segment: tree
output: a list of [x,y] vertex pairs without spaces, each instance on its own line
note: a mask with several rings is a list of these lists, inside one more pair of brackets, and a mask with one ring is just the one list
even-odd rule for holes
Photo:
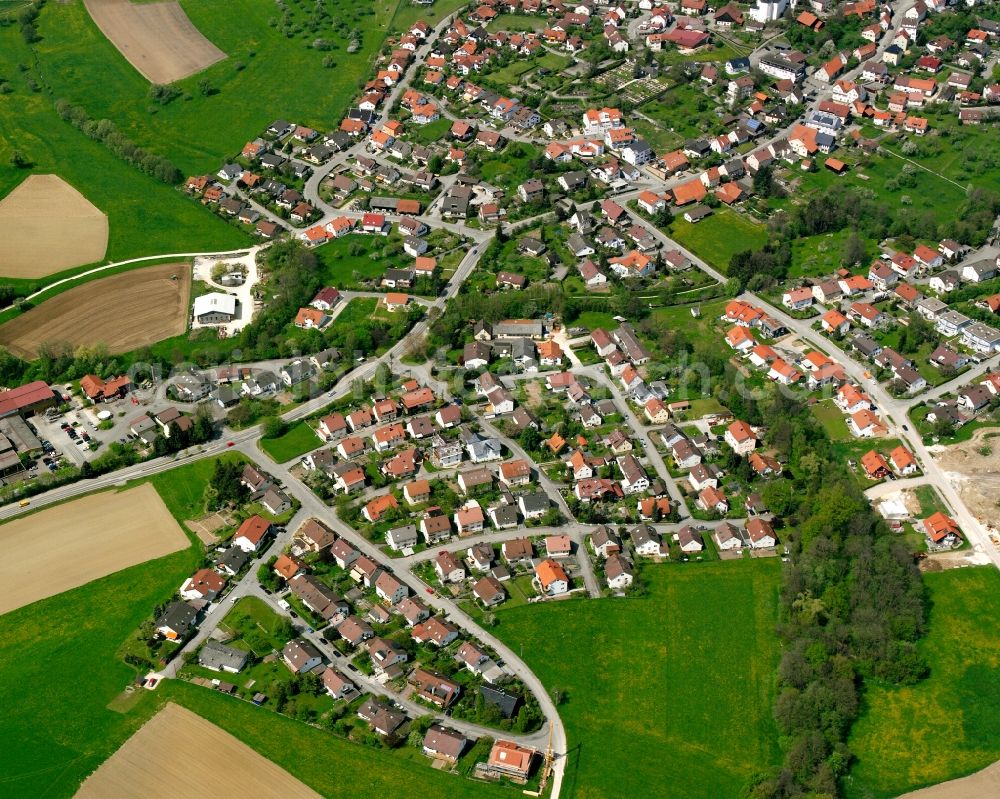
[[216,93],[216,90],[207,77],[204,77],[199,80],[198,85],[199,92],[204,96],[210,96]]
[[249,494],[248,490],[242,482],[243,465],[236,462],[217,460],[214,467],[213,475],[210,481],[210,486],[215,495],[214,507],[238,506],[245,502]]
[[9,160],[12,167],[19,169],[28,168],[32,166],[32,164],[30,160],[21,150],[15,149],[12,153]]
[[268,438],[277,438],[283,435],[287,430],[287,424],[280,416],[271,416],[264,419],[262,422],[263,437]]
[[863,262],[866,256],[865,247],[863,241],[856,231],[851,231],[844,244],[843,253],[843,259],[846,265],[855,265]]
[[939,438],[949,438],[955,434],[955,425],[949,418],[943,415],[938,415],[934,423],[933,430],[934,435]]

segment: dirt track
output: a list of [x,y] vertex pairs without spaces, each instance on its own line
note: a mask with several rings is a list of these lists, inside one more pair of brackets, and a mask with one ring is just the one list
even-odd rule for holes
[[16,355],[30,359],[37,357],[40,346],[46,343],[68,343],[73,346],[105,344],[111,354],[133,350],[182,333],[186,330],[189,311],[191,268],[187,263],[147,267],[92,281],[70,289],[42,303],[33,309],[0,326],[0,342]]
[[225,58],[226,54],[199,32],[177,2],[134,3],[129,0],[84,0],[84,4],[92,19],[104,35],[137,70],[152,83],[167,84],[192,75]]
[[32,279],[47,276],[63,270],[103,260],[108,245],[108,221],[106,216],[74,188],[55,175],[31,175],[0,202],[0,271],[3,277]]
[[[996,503],[1000,497],[1000,431],[996,428],[982,428],[975,431],[968,442],[932,449],[933,457],[957,486],[962,497],[972,513],[982,520],[995,522],[1000,513]],[[989,450],[988,454],[979,453],[984,447]]]
[[950,781],[905,794],[898,799],[996,799],[1000,794],[1000,762],[996,762],[981,771],[967,777]]
[[322,799],[318,794],[227,732],[188,710],[171,703],[151,719],[85,781],[76,795],[76,799],[174,799],[185,796],[209,796],[215,799]]
[[184,549],[190,542],[150,483],[120,492],[100,492],[0,525],[0,549],[5,553],[0,562],[0,614],[82,585],[134,565]]

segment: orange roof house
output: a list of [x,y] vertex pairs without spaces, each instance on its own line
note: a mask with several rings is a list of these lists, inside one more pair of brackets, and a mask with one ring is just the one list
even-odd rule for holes
[[924,529],[934,543],[939,543],[949,536],[953,536],[957,538],[961,538],[961,532],[955,520],[939,511],[933,514],[929,517],[923,520]]
[[891,471],[888,463],[882,455],[872,450],[862,455],[860,462],[868,478],[874,480],[879,480],[889,475]]

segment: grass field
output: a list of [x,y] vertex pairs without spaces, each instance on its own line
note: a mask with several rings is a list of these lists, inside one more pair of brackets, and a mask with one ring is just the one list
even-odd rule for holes
[[832,441],[850,441],[854,440],[848,428],[845,416],[831,400],[824,400],[813,405],[811,409],[814,416],[823,428],[828,438]]
[[[282,13],[271,4],[257,0],[185,0],[181,5],[193,25],[228,57],[203,72],[174,84],[185,94],[165,106],[148,102],[149,83],[115,49],[89,17],[81,4],[47,4],[38,23],[42,39],[35,47],[45,77],[56,95],[84,106],[94,118],[107,117],[115,121],[138,142],[170,157],[186,173],[214,172],[225,156],[238,153],[244,144],[278,116],[325,131],[335,126],[361,81],[369,73],[374,54],[381,45],[386,26],[401,0],[376,0],[363,4],[335,0],[322,4],[346,29],[336,29],[330,24],[307,19],[308,4],[288,2],[292,36],[286,36],[280,24]],[[349,32],[356,31],[362,44],[357,54],[346,53]],[[322,51],[311,46],[319,38],[327,39],[333,49]],[[216,92],[206,96],[197,86],[204,77]],[[333,68],[322,67],[327,55],[336,62]]]
[[728,267],[731,257],[738,252],[758,249],[766,243],[767,237],[766,229],[729,209],[720,207],[710,216],[695,224],[688,223],[681,216],[676,219],[669,235],[676,241],[717,269],[724,273]]
[[327,283],[342,289],[356,287],[363,281],[380,278],[386,268],[412,266],[413,259],[400,250],[400,254],[394,257],[386,257],[386,249],[392,237],[386,238],[356,234],[352,234],[331,241],[314,251],[320,263],[322,279]]
[[293,459],[321,446],[321,442],[312,428],[304,422],[300,422],[292,427],[282,436],[275,438],[261,438],[260,447],[273,459],[280,464]]
[[[0,104],[0,197],[22,182],[29,172],[12,166],[9,159],[16,148],[32,162],[32,173],[56,173],[108,216],[109,236],[107,257],[112,260],[162,253],[236,248],[250,241],[243,233],[195,205],[176,190],[141,173],[114,157],[102,146],[61,120],[53,109],[54,97],[40,90],[45,80],[33,69],[21,73],[17,64],[34,64],[34,57],[15,26],[0,27],[0,73],[13,91]],[[48,4],[42,13],[42,22],[64,15],[85,14],[81,5]],[[107,97],[112,98],[115,90],[108,88]],[[112,51],[112,58],[121,58]]]
[[[210,481],[216,460],[245,462],[246,458],[238,453],[227,453],[216,458],[198,460],[169,471],[154,475],[148,479],[163,499],[171,513],[180,521],[199,518],[205,511],[205,488]],[[137,484],[147,481],[139,480],[131,484]]]
[[68,343],[73,347],[103,344],[111,354],[131,351],[183,333],[188,325],[191,270],[187,263],[169,263],[129,271],[74,286],[0,326],[0,342],[20,357],[32,359],[37,357],[41,346],[48,343]]
[[569,601],[497,611],[499,636],[523,656],[550,691],[558,691],[562,699],[559,711],[568,731],[570,753],[563,796],[589,799],[640,796],[665,790],[676,799],[735,797],[751,775],[778,762],[777,733],[770,714],[778,647],[775,635],[780,562],[762,561],[643,568],[641,578],[649,584],[648,596],[623,600]]
[[[846,230],[833,233],[796,239],[792,243],[792,261],[789,270],[789,278],[812,277],[830,274],[844,265],[843,260],[844,245],[852,231]],[[865,241],[866,249],[866,259],[862,262],[867,264],[876,253],[876,248],[873,242]]]
[[1000,616],[1000,573],[990,567],[958,569],[924,575],[931,601],[929,634],[919,645],[932,670],[928,679],[912,687],[869,686],[866,698],[866,711],[853,730],[850,745],[857,758],[845,793],[850,797],[892,798],[907,790],[948,780],[980,769],[1000,758],[1000,633],[997,620]]

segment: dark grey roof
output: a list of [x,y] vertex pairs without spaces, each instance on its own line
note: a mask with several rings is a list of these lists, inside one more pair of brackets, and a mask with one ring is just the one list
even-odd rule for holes
[[480,687],[480,692],[486,703],[497,706],[504,718],[512,718],[520,701],[519,697],[504,692],[485,685]]
[[249,655],[246,651],[231,647],[213,640],[208,640],[199,654],[199,663],[203,666],[217,671],[224,669],[238,671],[244,667]]

